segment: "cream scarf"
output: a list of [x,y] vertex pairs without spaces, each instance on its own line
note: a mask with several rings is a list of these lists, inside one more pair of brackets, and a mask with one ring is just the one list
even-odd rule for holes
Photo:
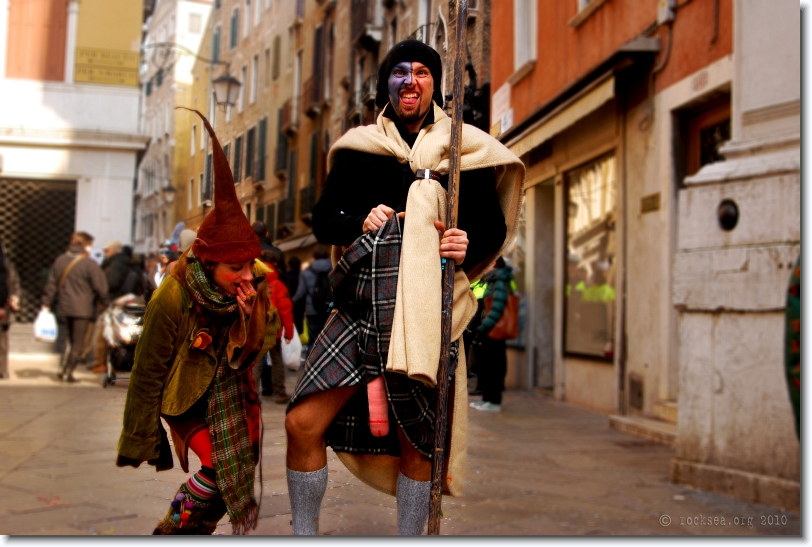
[[[388,371],[403,373],[431,387],[436,385],[439,361],[442,312],[442,274],[439,250],[440,235],[433,225],[434,220],[446,221],[446,192],[438,182],[429,179],[414,181],[409,190],[391,339],[386,367]],[[458,340],[478,307],[469,285],[481,277],[495,259],[509,249],[516,235],[523,193],[524,165],[514,154],[492,137],[472,126],[464,125],[461,150],[461,171],[467,171],[492,166],[496,173],[496,187],[507,228],[507,237],[500,250],[465,273],[458,269],[455,275],[452,317],[452,341]],[[379,114],[376,125],[353,128],[338,140],[328,154],[328,169],[332,167],[336,151],[350,149],[379,155],[394,156],[402,164],[409,163],[412,170],[431,169],[442,174],[448,174],[451,121],[438,106],[434,105],[435,124],[422,128],[412,149],[402,138],[393,120]],[[454,392],[447,488],[451,495],[461,495],[464,482],[467,428],[467,383],[463,380],[467,374],[464,351],[460,348]],[[339,453],[339,457],[351,471],[365,482],[382,491],[394,494],[397,468],[373,471],[349,453]],[[459,193],[466,192],[462,184]]]

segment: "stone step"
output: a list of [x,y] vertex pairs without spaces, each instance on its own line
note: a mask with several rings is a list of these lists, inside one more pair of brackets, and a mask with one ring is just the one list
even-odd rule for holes
[[608,418],[610,428],[642,438],[650,440],[665,445],[672,446],[676,445],[677,426],[661,420],[637,416],[630,416],[610,415]]
[[65,335],[65,330],[64,325],[59,325],[57,342],[48,343],[35,340],[33,334],[33,323],[14,323],[10,326],[8,335],[9,349],[10,353],[58,353],[58,348],[61,341]]
[[654,403],[653,408],[654,416],[659,419],[672,424],[676,424],[678,416],[678,405],[676,401],[659,401]]

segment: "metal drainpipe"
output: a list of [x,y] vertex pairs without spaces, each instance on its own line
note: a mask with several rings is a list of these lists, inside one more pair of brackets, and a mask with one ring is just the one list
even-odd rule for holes
[[621,123],[622,155],[622,175],[621,180],[623,201],[622,210],[623,243],[621,292],[622,312],[618,326],[620,331],[619,337],[620,341],[618,355],[619,375],[620,379],[619,394],[620,402],[619,406],[620,414],[625,416],[627,412],[626,379],[627,338],[625,329],[627,310],[627,261],[628,251],[627,246],[628,242],[627,231],[628,227],[627,220],[628,201],[627,190],[627,118],[628,100],[627,93],[623,92],[622,97],[622,119]]

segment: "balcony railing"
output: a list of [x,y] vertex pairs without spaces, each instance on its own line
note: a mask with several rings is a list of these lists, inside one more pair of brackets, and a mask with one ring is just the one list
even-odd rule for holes
[[321,74],[315,74],[305,82],[303,87],[302,104],[303,110],[307,116],[314,118],[321,113]]
[[414,32],[407,37],[407,39],[412,39],[421,41],[424,43],[428,44],[431,37],[433,23],[428,23],[423,25],[422,25]]
[[315,205],[316,195],[316,191],[315,186],[306,186],[300,190],[300,197],[299,195],[300,203],[300,219],[307,224],[309,225],[313,207]]
[[377,75],[372,75],[366,79],[363,85],[361,93],[361,98],[362,102],[368,105],[372,103],[374,109],[374,104],[376,97],[376,85]]
[[282,120],[281,125],[284,132],[291,136],[295,136],[298,132],[298,120],[296,119],[298,111],[295,104],[295,102],[299,99],[294,97],[287,100],[282,107]]
[[277,145],[275,153],[275,160],[274,171],[277,177],[283,179],[287,177],[288,173],[288,138],[284,135],[280,135],[278,144]]
[[362,91],[357,92],[350,92],[348,100],[346,117],[347,115],[348,120],[355,121],[360,121],[363,115]]
[[289,196],[279,202],[280,210],[280,224],[294,224],[295,206],[295,199],[293,196]]
[[376,49],[382,40],[383,22],[379,4],[380,0],[352,0],[351,15],[351,40],[353,44],[358,44],[371,50]]

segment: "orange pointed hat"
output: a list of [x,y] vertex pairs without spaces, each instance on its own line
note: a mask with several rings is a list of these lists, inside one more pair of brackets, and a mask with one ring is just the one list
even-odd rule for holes
[[197,231],[197,237],[192,246],[192,250],[199,259],[222,263],[232,264],[250,261],[261,256],[261,248],[258,238],[244,214],[236,193],[233,176],[226,157],[212,127],[204,115],[197,110],[185,108],[197,114],[201,119],[212,140],[213,150],[214,208],[204,219]]

